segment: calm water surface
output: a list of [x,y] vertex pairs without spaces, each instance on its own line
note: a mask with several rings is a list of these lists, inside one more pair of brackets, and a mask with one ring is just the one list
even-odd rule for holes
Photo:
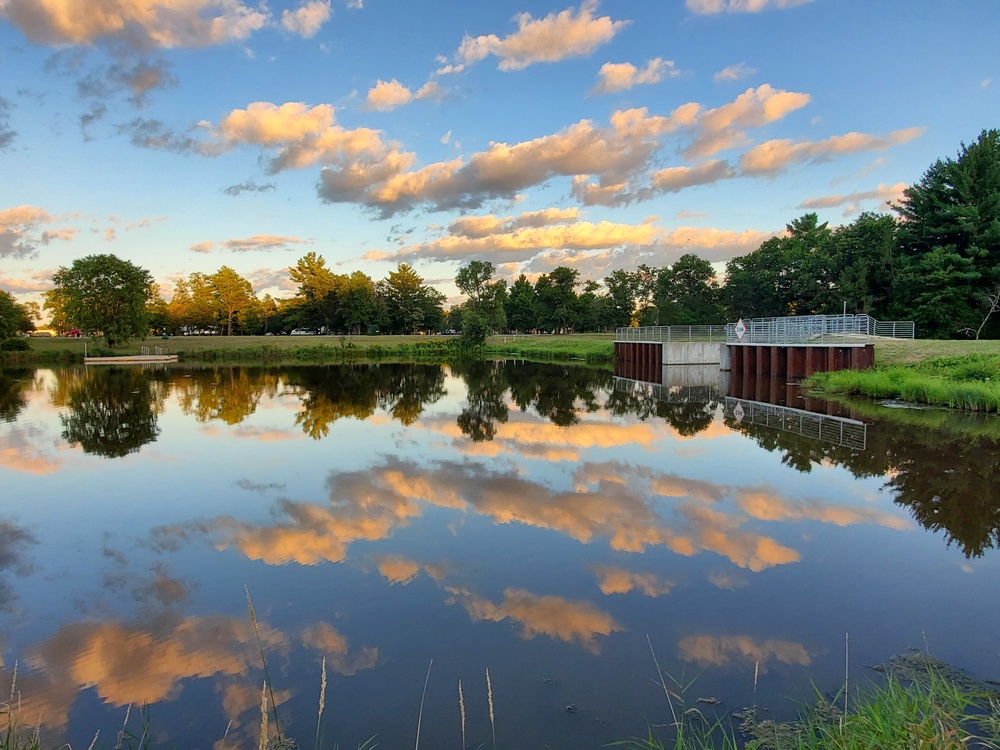
[[5,370],[0,377],[0,685],[9,685],[15,665],[23,721],[86,748],[97,730],[113,739],[129,706],[148,705],[156,741],[185,748],[256,747],[263,671],[244,590],[251,594],[282,728],[305,748],[313,747],[323,658],[328,672],[322,744],[351,749],[375,734],[381,748],[412,747],[425,674],[433,658],[422,723],[421,747],[461,747],[458,682],[463,690],[470,746],[492,746],[485,674],[490,673],[498,747],[596,747],[670,721],[648,643],[666,672],[688,683],[687,699],[716,698],[720,713],[756,702],[785,717],[817,687],[835,692],[844,679],[845,651],[852,685],[876,676],[865,669],[911,647],[924,648],[980,678],[1000,678],[998,528],[1000,524],[999,422],[926,411],[867,408],[863,414],[802,401],[782,384],[732,382],[733,399],[713,386],[648,387],[585,368],[507,362],[464,365],[367,365],[288,368]]

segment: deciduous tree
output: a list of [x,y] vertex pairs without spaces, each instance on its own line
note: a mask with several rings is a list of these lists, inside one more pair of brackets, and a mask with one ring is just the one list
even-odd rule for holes
[[148,271],[113,255],[91,255],[75,261],[70,268],[60,267],[53,277],[53,290],[47,294],[46,307],[64,316],[66,323],[90,334],[100,333],[109,347],[146,336],[150,327],[147,304],[153,295],[153,279]]

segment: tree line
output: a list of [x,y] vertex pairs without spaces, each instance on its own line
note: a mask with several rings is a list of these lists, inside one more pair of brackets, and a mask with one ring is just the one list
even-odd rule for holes
[[[892,208],[895,214],[864,213],[848,224],[833,229],[810,212],[787,224],[785,233],[768,240],[751,253],[729,260],[720,281],[712,264],[693,254],[683,254],[672,265],[656,268],[643,264],[632,270],[615,270],[600,282],[581,281],[577,270],[562,266],[531,281],[524,273],[511,283],[494,279],[494,265],[477,259],[460,268],[454,281],[467,300],[445,311],[445,298],[405,262],[378,282],[363,272],[333,273],[322,256],[310,251],[288,270],[298,291],[288,299],[258,298],[248,281],[226,265],[213,274],[194,273],[177,282],[170,302],[162,298],[147,271],[110,255],[90,256],[56,272],[45,302],[55,328],[102,332],[110,345],[147,333],[211,332],[229,335],[279,333],[300,329],[339,334],[434,332],[453,329],[477,341],[490,332],[588,332],[634,325],[714,324],[744,318],[864,312],[876,318],[914,320],[921,338],[1000,337],[1000,252],[1000,130],[983,131],[972,145],[962,144],[956,158],[938,159]],[[4,293],[0,295],[0,337],[27,329],[31,313]]]

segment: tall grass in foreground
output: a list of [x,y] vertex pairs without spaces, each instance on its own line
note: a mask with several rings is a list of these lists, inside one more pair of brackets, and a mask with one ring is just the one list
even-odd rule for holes
[[968,411],[1000,412],[1000,355],[971,354],[929,360],[913,366],[896,366],[870,369],[865,371],[845,371],[817,373],[807,380],[807,385],[822,391],[851,395],[860,395],[876,399],[892,399],[921,404],[944,406]]
[[699,708],[685,708],[684,694],[692,684],[670,678],[674,688],[669,687],[654,655],[660,687],[664,690],[672,720],[672,739],[664,743],[650,728],[645,735],[614,744],[632,750],[750,750],[973,750],[1000,749],[1000,692],[980,682],[981,688],[969,687],[976,682],[959,677],[957,671],[925,654],[907,660],[907,665],[893,669],[891,659],[884,684],[871,683],[861,690],[853,689],[848,700],[845,671],[845,688],[831,698],[818,692],[815,705],[801,712],[799,720],[787,722],[758,721],[756,704],[731,717],[742,720],[738,732],[732,729],[729,716],[707,718]]

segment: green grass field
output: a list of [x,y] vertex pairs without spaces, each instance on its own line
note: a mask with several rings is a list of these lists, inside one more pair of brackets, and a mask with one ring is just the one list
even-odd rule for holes
[[[444,356],[458,345],[458,337],[438,335],[378,336],[288,336],[180,336],[167,339],[153,338],[131,342],[114,350],[113,355],[138,354],[146,347],[150,353],[178,354],[181,359],[198,360],[207,357],[215,361],[226,360],[228,351],[234,360],[280,359],[285,355],[290,359],[320,360],[324,358],[335,360],[348,348],[354,356],[363,356],[367,349],[375,356],[418,354],[438,354]],[[612,361],[614,333],[602,334],[542,335],[501,335],[489,337],[486,348],[487,354],[552,359],[578,359],[594,361]],[[29,340],[32,352],[42,361],[68,361],[72,358],[83,358],[85,348],[90,356],[111,354],[99,339],[86,339],[38,337]]]

